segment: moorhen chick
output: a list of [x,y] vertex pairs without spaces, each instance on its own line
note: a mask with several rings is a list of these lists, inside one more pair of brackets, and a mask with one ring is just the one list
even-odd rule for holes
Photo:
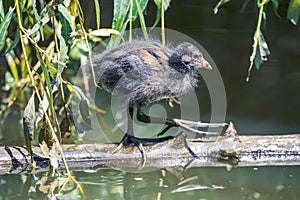
[[187,130],[199,133],[206,134],[207,132],[200,131],[191,127],[218,127],[227,125],[225,124],[215,124],[196,122],[179,119],[162,118],[150,117],[143,112],[144,107],[153,102],[163,99],[175,98],[186,94],[197,86],[198,70],[203,69],[211,70],[212,68],[208,62],[204,58],[199,49],[195,46],[186,42],[180,44],[174,48],[163,45],[157,41],[136,40],[131,41],[99,54],[93,56],[93,62],[96,81],[100,87],[116,95],[121,98],[124,105],[128,106],[128,125],[127,132],[114,152],[118,152],[124,145],[134,144],[138,146],[143,156],[143,160],[145,163],[145,155],[142,143],[145,141],[159,141],[159,138],[155,139],[140,138],[134,137],[133,124],[133,113],[136,106],[137,112],[136,119],[145,123],[156,123],[165,124],[166,128],[161,131],[158,135],[163,134],[172,127],[181,127]]

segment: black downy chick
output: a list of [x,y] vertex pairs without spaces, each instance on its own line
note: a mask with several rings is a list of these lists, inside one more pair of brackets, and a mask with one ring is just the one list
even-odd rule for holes
[[155,41],[134,40],[93,57],[93,61],[96,80],[99,85],[106,90],[117,95],[121,98],[124,105],[128,106],[128,128],[126,133],[120,144],[114,152],[118,152],[124,145],[133,144],[137,145],[142,153],[144,162],[145,162],[145,156],[142,141],[149,141],[154,139],[138,138],[134,137],[133,124],[133,116],[135,105],[137,109],[137,120],[146,123],[156,123],[165,124],[166,128],[161,131],[158,135],[163,135],[170,127],[180,127],[187,130],[203,134],[207,133],[191,127],[218,127],[227,125],[225,124],[213,124],[189,121],[180,119],[158,118],[147,116],[143,111],[144,107],[151,103],[162,99],[175,98],[183,95],[187,93],[197,86],[198,70],[203,69],[213,70],[210,64],[206,61],[198,48],[192,44],[184,42],[180,44],[175,48],[169,48]]

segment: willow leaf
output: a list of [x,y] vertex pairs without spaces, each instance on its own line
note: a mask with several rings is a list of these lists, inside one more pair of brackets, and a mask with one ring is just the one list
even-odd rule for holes
[[5,16],[0,25],[0,46],[5,42],[5,38],[8,30],[8,27],[11,21],[14,11],[15,8],[10,7],[8,12]]
[[300,0],[290,0],[287,16],[287,20],[288,19],[295,25],[297,25],[300,12]]

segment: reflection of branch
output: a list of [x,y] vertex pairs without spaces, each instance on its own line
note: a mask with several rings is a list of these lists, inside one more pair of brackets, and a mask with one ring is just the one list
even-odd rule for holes
[[[263,166],[300,165],[300,134],[291,135],[246,136],[224,137],[215,137],[192,139],[187,139],[188,147],[197,155],[197,159],[193,158],[184,145],[180,145],[172,139],[151,145],[145,146],[145,152],[147,160],[144,170],[156,168],[162,168],[182,166],[193,160],[188,167],[221,166],[228,166],[232,165],[241,166]],[[135,171],[140,165],[141,158],[140,151],[134,146],[124,148],[118,153],[112,155],[112,151],[116,148],[116,144],[85,144],[81,145],[63,145],[63,149],[66,161],[71,169],[86,169],[98,166],[107,168],[107,166],[122,169],[131,170]],[[1,167],[0,174],[9,172],[11,169],[11,158],[6,152],[4,147],[0,147],[0,165]],[[11,147],[11,152],[14,157],[21,165],[26,166],[28,162],[20,152]],[[32,151],[37,154],[42,154],[40,148],[36,147]],[[9,173],[18,173],[22,168],[17,168]],[[45,167],[45,160],[40,157],[37,163],[42,162]],[[38,170],[47,170],[47,168],[41,168]],[[28,161],[31,158],[27,157]]]

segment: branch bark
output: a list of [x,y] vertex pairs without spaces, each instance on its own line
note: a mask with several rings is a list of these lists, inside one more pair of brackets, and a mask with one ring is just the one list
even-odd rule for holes
[[[247,136],[202,138],[200,139],[185,139],[184,134],[180,134],[173,139],[168,140],[164,142],[144,146],[146,154],[146,163],[142,170],[152,170],[155,168],[165,168],[178,166],[191,167],[254,166],[300,165],[300,135],[296,134],[288,135]],[[83,144],[81,145],[63,145],[64,153],[70,169],[77,170],[101,168],[105,168],[109,167],[119,169],[136,171],[141,165],[141,154],[137,147],[133,146],[123,148],[119,153],[111,154],[116,147],[116,144]],[[31,172],[30,156],[24,147],[0,147],[0,174],[9,173]],[[43,171],[48,170],[49,164],[49,159],[43,155],[39,147],[33,147],[34,157],[38,167],[35,171],[39,170]]]

